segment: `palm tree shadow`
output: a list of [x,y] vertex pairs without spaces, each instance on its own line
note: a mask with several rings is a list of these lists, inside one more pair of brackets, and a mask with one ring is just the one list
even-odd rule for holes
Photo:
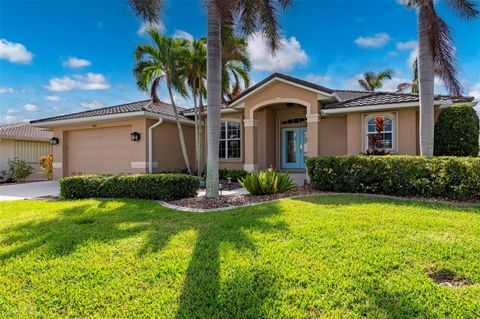
[[[22,255],[32,253],[49,258],[67,256],[90,242],[111,243],[145,233],[146,240],[138,251],[138,258],[142,258],[144,254],[161,251],[175,235],[185,231],[195,230],[197,237],[181,292],[177,317],[181,318],[202,317],[230,317],[239,315],[244,307],[251,311],[260,309],[265,298],[274,294],[272,283],[274,276],[268,269],[253,267],[246,268],[235,274],[234,280],[227,281],[225,291],[228,300],[237,304],[225,303],[225,299],[219,298],[219,293],[222,288],[220,281],[221,253],[222,244],[240,253],[256,253],[254,236],[258,233],[288,232],[287,225],[277,218],[271,218],[281,212],[280,203],[275,203],[224,212],[203,214],[193,213],[181,213],[162,208],[156,202],[127,200],[101,201],[90,200],[84,203],[65,202],[67,207],[61,210],[52,218],[24,222],[2,229],[2,237],[0,245],[7,248],[0,251],[0,263]],[[236,296],[249,292],[258,297],[250,299],[247,295],[241,300],[233,298],[232,291]]]
[[[255,245],[253,239],[247,234],[253,231],[268,232],[287,231],[286,223],[280,222],[272,223],[264,219],[281,212],[277,203],[252,207],[248,211],[242,210],[227,213],[216,214],[210,222],[197,228],[198,235],[190,263],[187,270],[180,298],[179,306],[176,316],[178,318],[211,318],[246,317],[244,311],[248,309],[251,313],[251,317],[257,317],[263,302],[266,298],[274,294],[272,282],[274,277],[267,269],[260,269],[253,267],[236,272],[233,280],[227,281],[222,292],[221,299],[219,293],[222,289],[220,281],[221,259],[220,253],[221,245],[228,243],[238,250],[244,250],[255,251]],[[245,295],[239,299],[240,294]]]
[[130,237],[140,232],[150,230],[157,216],[154,212],[158,209],[158,205],[154,202],[124,201],[95,201],[93,205],[91,201],[82,205],[73,205],[59,211],[55,218],[30,221],[3,228],[4,238],[0,244],[14,247],[0,254],[0,260],[4,260],[28,253],[33,250],[38,249],[43,254],[57,256],[64,256],[70,254],[87,242],[93,240],[99,242],[109,242]]

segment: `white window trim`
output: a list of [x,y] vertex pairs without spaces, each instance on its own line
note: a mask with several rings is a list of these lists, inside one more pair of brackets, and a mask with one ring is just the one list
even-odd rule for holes
[[[220,136],[219,142],[220,144],[220,141],[225,141],[225,157],[219,157],[220,160],[241,160],[242,156],[242,124],[240,120],[235,120],[227,119],[221,121],[221,126],[224,122],[225,124],[225,137],[223,140]],[[239,157],[228,157],[228,141],[231,140],[238,140],[240,143],[240,152]],[[238,138],[232,139],[228,138],[228,125],[229,121],[231,123],[235,123],[239,124],[240,128],[240,135]]]
[[368,121],[379,116],[383,117],[388,118],[392,121],[392,148],[386,149],[391,152],[396,152],[398,143],[397,138],[398,123],[397,120],[397,112],[393,113],[379,113],[365,114],[363,117],[362,135],[363,149],[366,152],[368,149]]

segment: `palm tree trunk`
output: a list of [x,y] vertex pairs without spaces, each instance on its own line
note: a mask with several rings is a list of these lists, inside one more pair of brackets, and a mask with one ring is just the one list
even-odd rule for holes
[[183,132],[183,129],[180,122],[176,105],[174,100],[171,82],[168,76],[167,77],[167,86],[169,93],[171,101],[172,106],[173,104],[174,113],[176,121],[179,137],[182,153],[188,173],[191,174],[191,169],[187,151],[186,146],[185,140]]
[[218,197],[219,185],[219,146],[220,124],[221,98],[221,86],[222,81],[221,70],[221,18],[219,9],[215,0],[208,0],[207,6],[208,14],[207,61],[207,130],[207,142],[208,148],[207,153],[207,184],[206,195],[209,199]]
[[193,95],[194,109],[195,131],[195,150],[196,164],[196,168],[197,176],[201,176],[201,171],[200,160],[201,156],[200,151],[200,121],[197,103],[196,79],[194,76],[193,83]]
[[199,132],[200,146],[200,150],[199,152],[201,156],[200,157],[200,168],[203,174],[203,172],[205,168],[204,159],[205,154],[204,153],[205,146],[204,127],[204,117],[203,112],[204,114],[203,97],[203,79],[200,79],[199,84]]
[[420,155],[430,158],[433,156],[434,138],[434,68],[432,47],[431,45],[427,23],[428,8],[424,1],[418,7],[417,19],[419,44],[418,71],[419,80],[418,82],[420,97],[420,119],[419,123],[420,127],[419,138],[420,136]]

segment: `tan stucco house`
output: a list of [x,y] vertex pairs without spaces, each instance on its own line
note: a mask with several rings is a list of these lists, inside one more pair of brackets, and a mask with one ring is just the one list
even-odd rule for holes
[[[419,100],[417,94],[336,90],[281,74],[276,73],[246,90],[227,106],[222,109],[222,125],[219,156],[221,168],[255,170],[271,167],[305,174],[305,157],[363,153],[368,147],[368,135],[372,130],[375,117],[384,116],[387,125],[383,134],[385,147],[391,149],[392,153],[414,155],[419,153],[418,114]],[[55,178],[79,174],[118,173],[147,173],[150,167],[153,172],[177,170],[184,167],[171,105],[163,103],[156,105],[147,100],[94,110],[32,121],[33,126],[53,131],[53,136],[58,139],[58,144],[53,146]],[[178,108],[186,137],[189,156],[193,167],[195,156],[193,110]],[[435,111],[436,116],[446,107],[456,102],[470,102],[474,99],[467,97],[454,100],[448,97],[436,96]]]
[[17,123],[0,126],[0,180],[8,177],[9,173],[9,168],[8,161],[16,158],[24,161],[29,165],[33,167],[33,172],[26,180],[43,180],[45,178],[38,163],[39,157],[52,154],[52,147],[49,140],[53,137],[52,132],[43,130],[33,127],[28,123]]

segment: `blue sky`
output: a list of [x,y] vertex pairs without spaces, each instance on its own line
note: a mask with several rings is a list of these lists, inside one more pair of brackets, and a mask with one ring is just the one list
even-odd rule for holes
[[[132,13],[127,1],[0,1],[0,123],[12,123],[117,104],[145,98],[144,94],[137,89],[132,72],[134,47],[149,41],[141,31],[142,21]],[[249,53],[253,63],[251,75],[254,83],[276,71],[312,81],[327,87],[357,89],[356,78],[367,70],[378,71],[387,68],[395,70],[394,79],[385,83],[384,89],[395,89],[398,83],[411,78],[411,60],[415,53],[416,27],[415,11],[407,9],[396,0],[374,1],[297,1],[279,16],[282,32],[282,47],[275,57],[270,55],[261,37],[254,35],[249,38]],[[473,94],[480,99],[480,19],[464,21],[456,16],[441,1],[437,3],[437,10],[452,28],[459,62],[459,77],[464,86],[465,94]],[[164,34],[186,37],[200,37],[206,35],[206,15],[202,1],[176,1],[166,1],[159,28]],[[177,96],[179,105],[189,105],[189,101]],[[436,85],[437,93],[443,93],[441,85]],[[162,90],[162,97],[166,100],[167,95]]]

